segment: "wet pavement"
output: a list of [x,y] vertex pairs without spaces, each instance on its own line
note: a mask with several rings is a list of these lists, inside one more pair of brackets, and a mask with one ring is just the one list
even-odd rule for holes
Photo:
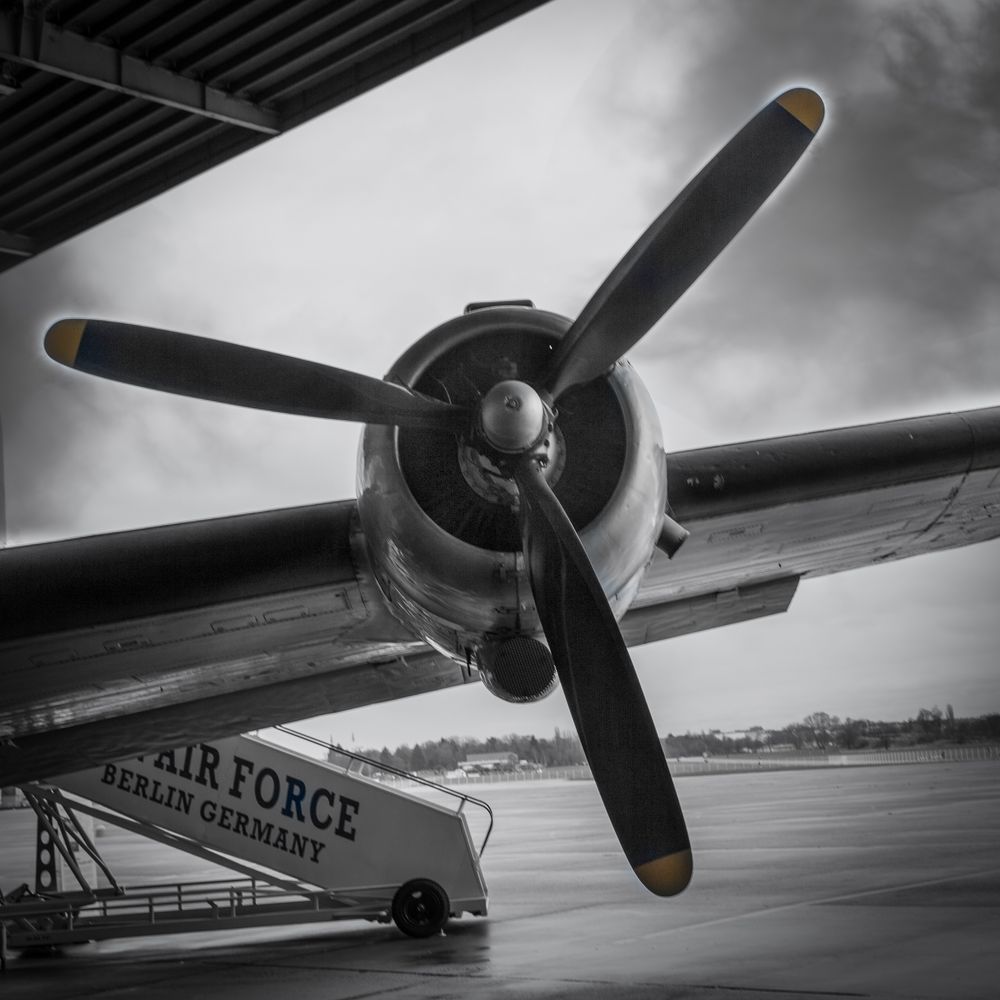
[[[678,783],[695,847],[696,869],[692,887],[674,901],[652,897],[638,884],[620,855],[592,783],[569,781],[487,786],[479,790],[496,811],[496,829],[483,861],[491,894],[489,918],[452,921],[443,935],[426,940],[407,939],[392,926],[355,922],[106,941],[37,956],[14,956],[0,982],[0,996],[7,998],[218,997],[244,1000],[460,997],[796,998],[801,997],[996,998],[1000,969],[1000,762],[981,762],[689,777]],[[211,877],[219,873],[202,862],[110,829],[97,843],[124,884]],[[0,813],[0,887],[6,891],[33,875],[30,814]]]

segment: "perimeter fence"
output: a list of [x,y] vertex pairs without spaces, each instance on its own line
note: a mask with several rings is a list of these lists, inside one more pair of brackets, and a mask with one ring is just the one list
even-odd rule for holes
[[766,769],[775,770],[814,768],[950,763],[973,761],[1000,761],[1000,745],[972,745],[956,747],[850,751],[830,753],[800,753],[796,754],[763,752],[725,756],[683,757],[669,760],[671,772],[676,775],[707,773],[728,773]]
[[[1000,761],[1000,745],[971,745],[958,747],[852,751],[831,753],[800,753],[766,752],[700,757],[667,758],[671,772],[676,776],[716,773],[736,773],[763,770],[786,770],[793,769],[947,763],[974,761]],[[577,766],[503,772],[499,771],[471,774],[436,776],[435,780],[448,785],[483,784],[499,784],[556,780],[591,780],[590,768],[586,764]]]
[[[700,757],[667,758],[671,773],[676,777],[703,774],[738,773],[771,770],[947,763],[975,761],[1000,761],[1000,745],[972,745],[958,747],[855,751],[831,753],[800,753],[766,752]],[[558,780],[592,780],[590,767],[585,765],[464,774],[455,773],[419,772],[438,783],[451,786],[504,784],[539,782]],[[407,787],[413,783],[390,774],[376,772],[368,775],[382,782]]]

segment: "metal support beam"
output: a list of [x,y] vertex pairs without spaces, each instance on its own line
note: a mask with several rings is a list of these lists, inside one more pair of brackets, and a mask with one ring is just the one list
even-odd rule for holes
[[38,250],[36,242],[29,237],[0,229],[0,254],[6,253],[15,256],[27,258],[34,255]]
[[238,99],[221,90],[125,53],[118,48],[63,29],[35,15],[5,11],[0,13],[0,60],[7,60],[104,88],[268,135],[275,135],[281,131],[280,116],[274,111],[248,101]]

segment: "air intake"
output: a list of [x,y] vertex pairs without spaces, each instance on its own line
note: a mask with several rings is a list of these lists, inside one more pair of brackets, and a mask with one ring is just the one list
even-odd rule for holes
[[537,701],[549,694],[555,688],[557,681],[553,660],[549,648],[539,641],[525,636],[514,636],[509,638],[492,642],[481,648],[477,656],[477,663],[485,685],[490,692],[507,702],[520,703]]

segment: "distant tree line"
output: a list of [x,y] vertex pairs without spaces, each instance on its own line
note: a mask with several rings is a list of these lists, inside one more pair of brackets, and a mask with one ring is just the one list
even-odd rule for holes
[[[716,731],[679,735],[669,734],[663,741],[667,757],[731,754],[745,752],[825,752],[835,749],[852,750],[901,748],[932,743],[959,744],[982,742],[1000,743],[1000,712],[975,718],[956,718],[950,705],[943,711],[936,706],[931,709],[920,708],[915,718],[890,722],[836,717],[823,712],[813,713],[801,721],[772,731],[756,725],[737,736]],[[452,737],[410,745],[362,749],[360,753],[382,764],[407,771],[443,773],[455,770],[470,754],[514,752],[518,759],[546,767],[571,766],[586,763],[581,744],[574,732],[564,732],[557,728],[551,738],[512,734],[484,740]]]
[[740,735],[727,734],[717,731],[706,733],[678,735],[670,734],[664,741],[667,756],[687,756],[791,750],[824,752],[832,749],[853,750],[903,748],[934,743],[957,744],[984,742],[1000,742],[1000,714],[995,713],[973,718],[956,718],[952,706],[948,705],[944,711],[935,705],[932,709],[920,708],[915,718],[902,721],[877,721],[839,717],[823,712],[812,713],[800,722],[773,730],[753,726]]
[[574,732],[563,732],[556,728],[551,739],[527,735],[511,734],[482,740],[471,738],[450,738],[424,742],[411,746],[404,744],[391,750],[387,747],[362,749],[361,754],[385,765],[413,772],[433,771],[440,774],[455,770],[460,762],[466,760],[469,754],[513,752],[521,760],[547,767],[569,766],[586,763],[580,742]]

